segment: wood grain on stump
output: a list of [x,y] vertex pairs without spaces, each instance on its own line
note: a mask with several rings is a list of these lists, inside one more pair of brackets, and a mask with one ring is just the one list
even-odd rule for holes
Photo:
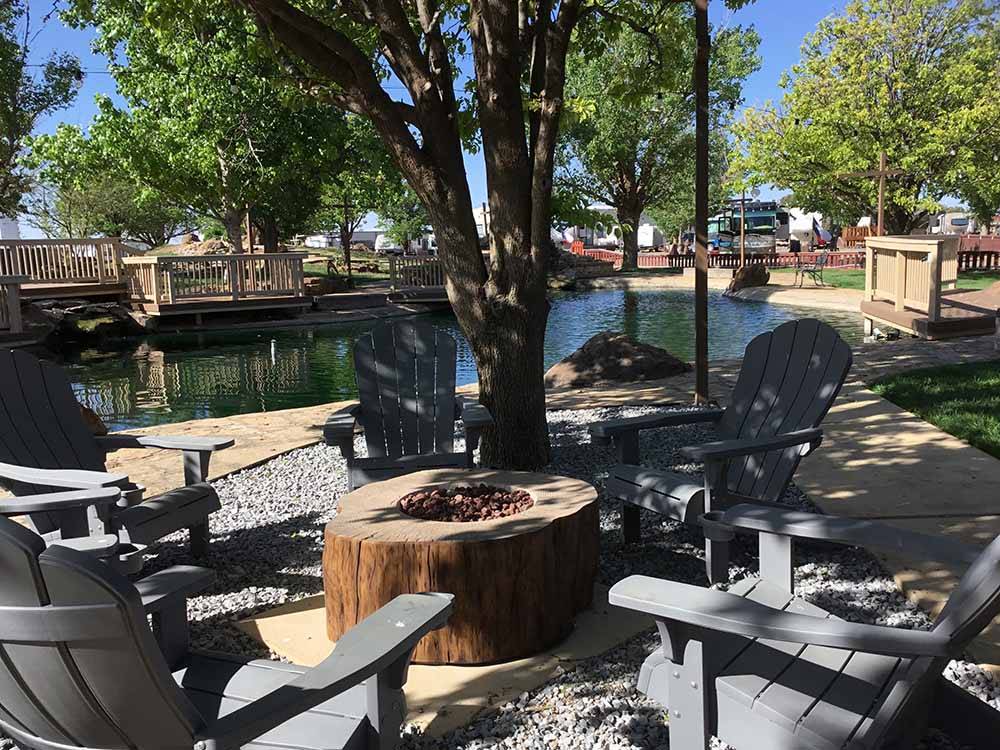
[[[338,515],[326,525],[323,567],[328,636],[334,642],[361,620],[399,594],[433,591],[455,594],[454,611],[447,626],[427,635],[416,648],[413,660],[424,663],[481,664],[518,659],[543,651],[568,635],[574,616],[590,604],[598,560],[599,530],[596,491],[583,481],[543,474],[481,470],[445,469],[420,472],[365,486],[342,498]],[[397,505],[400,498],[412,492],[478,483],[525,490],[533,497],[534,506],[518,514],[500,519],[465,523],[422,520],[404,514]]]

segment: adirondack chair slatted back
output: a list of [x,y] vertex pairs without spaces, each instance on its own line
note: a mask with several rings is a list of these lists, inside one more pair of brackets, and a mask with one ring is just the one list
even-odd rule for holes
[[358,420],[364,429],[369,456],[395,458],[402,456],[453,452],[456,411],[455,390],[456,364],[456,344],[452,337],[428,324],[409,320],[377,325],[369,334],[358,338],[354,350],[357,383],[361,408]]
[[71,386],[62,368],[50,363],[41,361],[25,351],[0,351],[0,461],[35,468],[104,471],[104,457],[82,417]]
[[[759,438],[818,426],[834,402],[852,364],[852,351],[831,326],[814,319],[785,322],[774,330],[755,337],[746,348],[741,370],[730,404],[720,422],[718,429],[720,439]],[[726,472],[726,489],[739,495],[771,501],[778,500],[794,473],[801,458],[800,448],[770,451],[731,461]]]
[[174,681],[148,627],[136,591],[123,578],[86,554],[54,546],[46,552],[44,542],[29,530],[0,517],[0,576],[4,583],[0,591],[0,723],[4,732],[26,746],[60,745],[96,748],[189,747],[204,721]]

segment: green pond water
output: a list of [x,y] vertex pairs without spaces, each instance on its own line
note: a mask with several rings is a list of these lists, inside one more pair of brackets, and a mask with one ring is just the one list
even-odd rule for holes
[[[112,429],[125,429],[186,420],[299,407],[355,397],[352,342],[375,322],[280,329],[215,331],[155,335],[130,341],[113,351],[80,350],[64,360],[80,401],[94,409]],[[637,291],[606,290],[553,295],[546,339],[546,368],[574,351],[591,336],[605,330],[622,330],[642,341],[668,349],[681,359],[693,359],[693,293],[682,290]],[[789,319],[815,316],[835,326],[849,342],[859,341],[863,335],[858,313],[809,310],[763,303],[736,302],[712,292],[709,304],[709,346],[711,359],[740,357],[750,338]],[[459,342],[458,381],[462,385],[478,379],[473,358],[453,316],[449,312],[421,316],[453,334]]]

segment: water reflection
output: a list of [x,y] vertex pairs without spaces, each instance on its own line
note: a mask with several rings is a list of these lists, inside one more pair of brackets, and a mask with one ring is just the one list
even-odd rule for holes
[[[101,415],[113,430],[200,418],[305,406],[353,397],[355,393],[352,342],[374,324],[367,322],[282,330],[205,332],[150,336],[126,351],[82,351],[66,363],[80,400]],[[666,348],[685,360],[693,356],[693,297],[686,291],[627,292],[610,290],[584,293],[565,293],[554,296],[546,338],[546,366],[552,365],[601,330],[623,330],[640,340]],[[710,300],[710,357],[715,358],[739,357],[750,338],[789,319],[808,315],[822,318],[839,329],[850,342],[862,337],[858,314],[806,310],[772,305],[735,302],[714,293]],[[458,382],[462,384],[477,380],[473,357],[451,314],[426,316],[459,340]]]

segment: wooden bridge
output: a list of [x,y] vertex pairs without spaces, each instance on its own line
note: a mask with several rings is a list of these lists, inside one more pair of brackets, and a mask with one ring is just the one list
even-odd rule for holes
[[21,286],[21,296],[26,299],[100,297],[111,298],[124,296],[126,288],[123,277],[122,259],[138,253],[115,238],[47,240],[0,240],[0,276],[21,276],[26,279]]
[[395,302],[448,303],[445,287],[445,277],[444,270],[439,258],[435,256],[389,256],[390,292],[387,298]]

